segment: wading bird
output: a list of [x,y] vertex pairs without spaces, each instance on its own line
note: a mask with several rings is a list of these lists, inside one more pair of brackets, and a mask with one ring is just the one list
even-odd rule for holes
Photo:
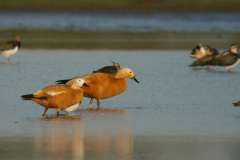
[[68,112],[75,110],[80,103],[81,103],[83,96],[82,86],[90,87],[86,84],[84,79],[80,78],[75,78],[73,82],[70,86],[56,85],[49,86],[40,90],[37,91],[32,94],[29,94],[21,96],[23,100],[30,100],[35,102],[44,107],[45,107],[45,110],[42,116],[45,116],[46,112],[47,112],[48,108],[52,108],[56,109],[57,113],[57,116],[59,116],[59,112],[70,107],[73,107],[66,111]]
[[10,63],[10,56],[14,54],[20,49],[21,45],[20,38],[19,36],[15,36],[14,39],[14,40],[1,43],[0,44],[0,53],[4,56],[8,58],[8,62]]
[[[138,83],[139,83],[135,76],[134,72],[131,69],[127,68],[121,68],[117,73],[115,77],[111,75],[104,73],[95,73],[83,76],[78,77],[83,78],[90,87],[89,88],[85,87],[81,89],[83,89],[83,96],[86,97],[91,98],[89,106],[89,108],[92,108],[93,99],[96,99],[98,108],[100,108],[100,99],[107,99],[120,94],[124,92],[127,86],[127,82],[125,78],[129,78],[132,79]],[[59,84],[64,84],[70,87],[76,78],[72,79],[65,80],[61,80],[55,81]]]

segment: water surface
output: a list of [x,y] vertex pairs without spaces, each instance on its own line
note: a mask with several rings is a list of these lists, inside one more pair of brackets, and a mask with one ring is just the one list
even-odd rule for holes
[[[224,67],[214,67],[210,71],[194,69],[187,66],[195,59],[189,58],[189,51],[110,51],[54,50],[20,50],[17,54],[12,56],[12,60],[18,64],[6,64],[6,57],[0,56],[0,82],[1,86],[0,99],[1,104],[0,121],[0,154],[3,159],[110,159],[170,159],[203,160],[207,159],[218,160],[234,160],[240,157],[239,149],[240,139],[240,108],[233,108],[232,103],[240,100],[239,91],[240,66],[233,68],[231,73],[226,72]],[[67,117],[63,111],[60,117],[56,117],[56,111],[50,109],[45,117],[41,116],[44,110],[41,106],[33,102],[20,100],[20,95],[32,93],[46,86],[55,84],[56,80],[64,79],[87,74],[106,65],[111,65],[110,60],[120,63],[122,68],[129,67],[134,71],[139,84],[129,79],[126,91],[120,95],[106,100],[101,100],[101,109],[97,109],[96,101],[94,101],[92,110],[88,110],[89,99],[85,97],[77,111]]]
[[236,33],[240,33],[240,13],[194,13],[159,13],[147,15],[143,14],[135,14],[131,13],[125,14],[109,13],[97,13],[99,14],[85,12],[73,13],[68,12],[54,13],[47,13],[43,12],[39,13],[19,12],[0,12],[0,18],[1,24],[0,29],[46,29],[78,31],[83,32],[81,31],[100,32],[128,32],[132,33],[165,32],[181,32],[190,33],[194,32],[215,33],[221,32]]

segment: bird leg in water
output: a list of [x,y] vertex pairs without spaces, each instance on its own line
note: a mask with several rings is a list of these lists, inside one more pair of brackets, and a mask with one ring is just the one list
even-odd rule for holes
[[100,101],[98,99],[97,102],[98,110],[100,107]]
[[89,109],[91,109],[92,108],[93,98],[90,99]]
[[47,111],[48,111],[48,108],[45,108],[45,110],[42,116],[45,116]]
[[57,112],[57,116],[58,118],[60,114],[59,113],[61,109],[59,108],[55,108]]

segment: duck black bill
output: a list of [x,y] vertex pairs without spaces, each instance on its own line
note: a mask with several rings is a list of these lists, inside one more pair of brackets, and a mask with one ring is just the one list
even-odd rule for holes
[[135,75],[132,79],[138,83],[140,82],[135,78]]
[[84,82],[83,86],[88,87],[90,87],[85,83]]

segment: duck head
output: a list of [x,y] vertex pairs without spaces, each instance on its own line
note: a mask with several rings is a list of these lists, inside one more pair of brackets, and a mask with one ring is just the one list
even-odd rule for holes
[[136,82],[138,83],[140,82],[136,79],[135,74],[130,68],[123,68],[119,70],[116,75],[116,78],[128,78],[132,79]]
[[86,81],[82,78],[76,78],[73,83],[71,87],[71,88],[76,89],[82,88],[82,86],[89,87],[85,82]]

